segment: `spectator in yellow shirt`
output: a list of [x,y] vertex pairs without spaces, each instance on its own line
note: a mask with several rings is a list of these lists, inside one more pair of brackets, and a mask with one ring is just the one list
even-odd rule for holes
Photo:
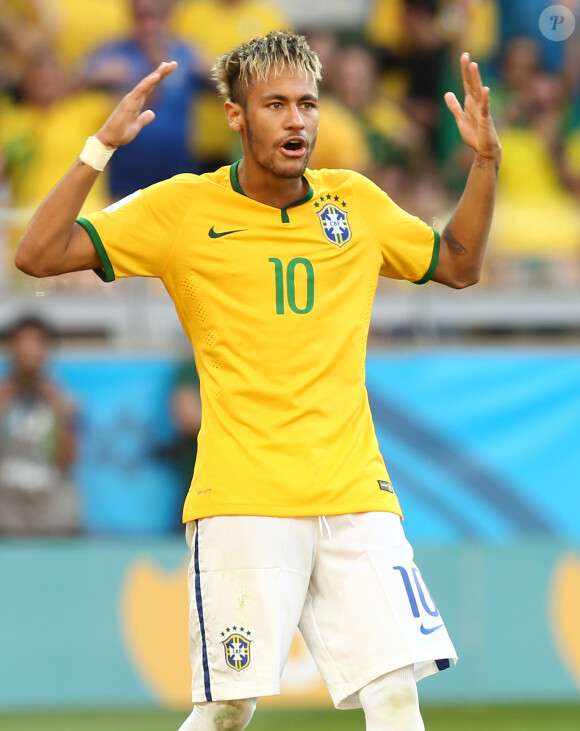
[[[8,249],[3,255],[12,258],[15,246],[32,211],[67,169],[67,164],[97,125],[106,120],[111,108],[109,99],[101,93],[72,91],[70,79],[55,56],[44,50],[28,63],[18,88],[19,101],[6,102],[0,116],[0,154],[9,190],[9,202],[16,214],[7,231]],[[91,193],[87,210],[108,204],[106,177],[102,176]]]

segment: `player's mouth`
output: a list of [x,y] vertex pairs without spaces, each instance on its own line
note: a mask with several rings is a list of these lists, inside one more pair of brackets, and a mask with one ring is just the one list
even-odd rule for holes
[[280,148],[283,155],[292,158],[299,158],[305,156],[307,147],[305,139],[299,136],[293,136],[284,141]]

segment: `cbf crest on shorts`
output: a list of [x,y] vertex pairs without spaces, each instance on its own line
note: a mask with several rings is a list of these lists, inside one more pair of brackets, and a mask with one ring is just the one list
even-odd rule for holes
[[348,221],[348,214],[334,203],[327,203],[321,210],[316,212],[320,220],[322,228],[325,238],[336,246],[341,247],[349,241],[352,235]]
[[245,669],[250,663],[250,649],[251,641],[239,633],[235,633],[230,635],[227,639],[222,641],[224,647],[226,664],[231,668],[239,672]]

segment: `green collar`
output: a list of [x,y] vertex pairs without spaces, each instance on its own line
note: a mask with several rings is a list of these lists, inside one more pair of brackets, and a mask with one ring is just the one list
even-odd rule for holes
[[[289,222],[289,218],[287,213],[287,209],[293,207],[301,205],[311,199],[314,195],[314,191],[310,183],[303,174],[302,179],[307,183],[308,189],[305,195],[281,209],[282,217],[282,222]],[[247,197],[239,182],[238,175],[238,168],[241,161],[240,159],[230,166],[230,180],[233,190],[238,193]]]

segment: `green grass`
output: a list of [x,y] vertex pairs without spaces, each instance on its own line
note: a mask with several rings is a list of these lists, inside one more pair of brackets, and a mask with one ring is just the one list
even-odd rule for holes
[[[580,727],[580,705],[549,705],[424,707],[423,714],[428,731],[529,731],[578,731]],[[177,731],[188,711],[180,713],[154,710],[143,711],[85,711],[47,712],[0,714],[0,730],[9,731]],[[248,729],[256,731],[364,731],[364,720],[361,711],[306,710],[286,711],[258,710]]]

